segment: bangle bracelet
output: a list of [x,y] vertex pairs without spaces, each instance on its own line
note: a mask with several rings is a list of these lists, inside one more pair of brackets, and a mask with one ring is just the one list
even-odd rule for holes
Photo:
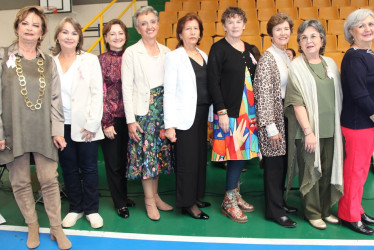
[[226,110],[228,109],[223,109],[218,111],[217,110],[217,114],[223,113],[228,111]]
[[312,134],[314,132],[309,132],[311,133],[305,134],[305,137]]
[[220,112],[222,113],[218,113],[217,112],[218,116],[222,116],[227,114],[227,112]]
[[304,128],[303,130],[304,132],[308,129],[311,129],[310,125],[309,127]]

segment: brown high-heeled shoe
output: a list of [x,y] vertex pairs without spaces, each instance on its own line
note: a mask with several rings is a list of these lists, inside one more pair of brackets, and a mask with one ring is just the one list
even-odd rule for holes
[[147,216],[152,220],[156,221],[160,220],[160,215],[156,205],[155,199],[153,198],[145,198],[145,207],[147,212]]
[[28,248],[33,249],[39,246],[40,245],[39,234],[39,225],[37,221],[36,222],[29,224],[28,225],[28,235],[27,242],[26,244]]
[[63,250],[70,249],[72,246],[71,242],[70,242],[63,231],[61,226],[55,226],[50,228],[50,234],[51,240],[56,241],[57,241],[58,247]]
[[154,194],[154,196],[157,208],[162,211],[172,211],[174,208],[162,200],[158,194]]

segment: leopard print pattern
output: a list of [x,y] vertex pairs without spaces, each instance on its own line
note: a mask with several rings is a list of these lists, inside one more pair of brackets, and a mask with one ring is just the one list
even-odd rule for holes
[[[285,155],[286,153],[286,147],[285,128],[283,107],[281,94],[280,79],[280,74],[274,56],[266,50],[260,59],[257,67],[253,86],[256,106],[256,112],[258,125],[259,141],[261,152],[263,155],[269,157]],[[266,126],[274,122],[283,139],[279,148],[273,148],[267,135]]]

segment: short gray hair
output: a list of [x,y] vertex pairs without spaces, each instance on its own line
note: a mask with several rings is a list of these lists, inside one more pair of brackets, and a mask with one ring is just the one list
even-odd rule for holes
[[145,6],[140,8],[136,11],[136,12],[133,17],[133,22],[136,28],[137,26],[138,28],[138,19],[139,15],[145,14],[149,14],[147,13],[152,12],[157,18],[157,23],[159,20],[158,12],[151,6]]
[[321,22],[315,19],[310,19],[312,20],[307,20],[302,23],[299,27],[297,33],[297,41],[299,45],[298,51],[301,53],[303,53],[303,51],[301,49],[300,42],[300,38],[301,36],[308,27],[312,27],[316,29],[318,32],[322,40],[322,45],[320,49],[319,54],[323,54],[325,49],[326,43],[326,34],[325,29],[321,23]]
[[369,9],[358,9],[351,13],[347,18],[344,24],[344,32],[345,40],[350,43],[351,46],[354,42],[354,38],[350,31],[351,30],[359,25],[359,23],[371,15],[373,18],[374,16],[374,12]]

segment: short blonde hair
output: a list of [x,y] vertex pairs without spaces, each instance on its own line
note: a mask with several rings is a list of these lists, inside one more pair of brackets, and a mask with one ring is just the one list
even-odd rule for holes
[[33,13],[40,17],[41,21],[42,21],[41,25],[42,31],[42,35],[39,40],[38,38],[37,46],[38,48],[41,44],[41,43],[45,37],[47,32],[47,21],[46,17],[42,8],[38,6],[26,6],[17,12],[15,20],[13,24],[14,31],[17,38],[17,43],[18,41],[18,34],[17,32],[19,23],[23,21],[27,16],[29,13]]

